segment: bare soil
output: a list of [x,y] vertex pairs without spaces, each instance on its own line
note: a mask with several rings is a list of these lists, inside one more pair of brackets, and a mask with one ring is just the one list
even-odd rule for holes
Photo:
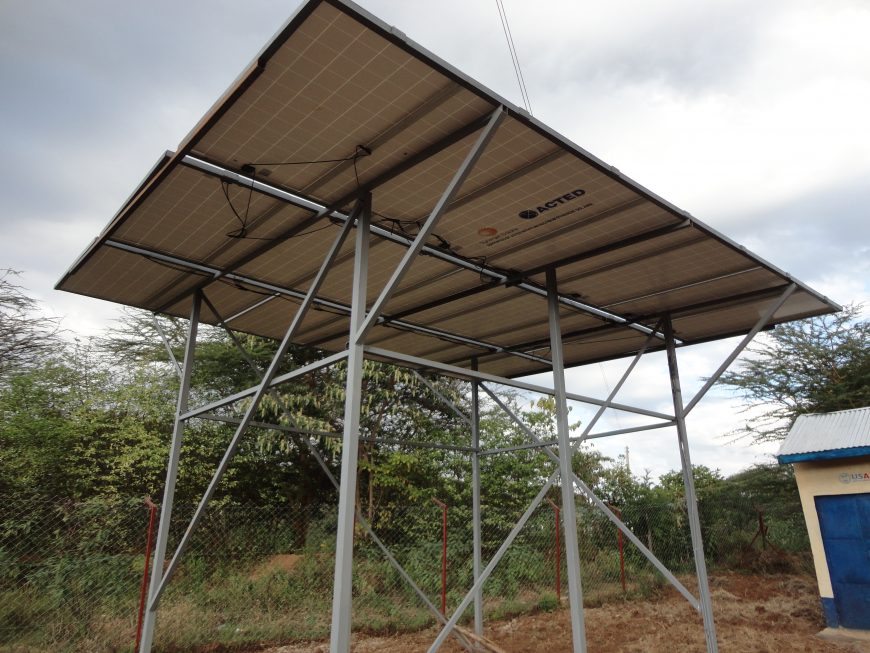
[[297,554],[278,554],[268,558],[254,568],[249,575],[250,579],[256,581],[270,576],[277,572],[291,572],[303,557]]
[[[816,586],[813,579],[801,576],[769,576],[726,574],[711,579],[715,619],[720,649],[723,653],[739,652],[758,653],[839,653],[870,652],[870,643],[826,641],[816,636],[824,627]],[[667,590],[653,600],[612,603],[585,610],[588,650],[592,653],[665,653],[706,650],[701,618],[677,592]],[[507,653],[557,653],[571,650],[571,632],[568,609],[560,609],[553,612],[522,616],[506,621],[488,623],[484,635]],[[434,628],[414,633],[387,636],[355,635],[352,650],[356,653],[398,653],[425,652],[435,636]],[[329,643],[312,642],[266,649],[261,653],[327,653]],[[453,638],[440,649],[446,653],[458,653],[465,650]]]

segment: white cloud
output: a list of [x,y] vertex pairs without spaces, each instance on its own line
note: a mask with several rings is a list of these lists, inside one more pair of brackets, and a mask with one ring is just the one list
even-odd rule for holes
[[[536,115],[607,162],[841,302],[870,300],[870,257],[866,181],[870,175],[870,133],[865,116],[870,99],[870,6],[860,0],[821,3],[811,0],[618,1],[594,4],[549,0],[531,3],[508,0],[506,6]],[[58,1],[4,5],[0,25],[0,80],[5,92],[0,114],[4,156],[0,161],[0,266],[25,270],[24,284],[72,329],[97,333],[117,311],[111,304],[52,291],[53,284],[102,227],[164,149],[172,149],[284,20],[289,7],[263,0],[248,3],[156,0],[142,5],[90,0],[74,5]],[[510,99],[520,97],[494,3],[451,0],[433,3],[362,0],[364,6],[438,55]],[[734,399],[713,393],[693,414],[689,426],[695,461],[730,472],[754,459],[758,450],[717,440],[739,420]],[[673,433],[663,430],[618,437],[604,445],[612,455],[629,443],[635,468],[651,467],[658,474],[677,465]],[[666,411],[671,409],[663,357],[656,354],[642,364],[619,398]],[[727,342],[683,350],[680,357],[685,393],[689,397],[727,352]],[[625,361],[569,372],[571,390],[603,397],[620,376]],[[601,428],[619,428],[635,419],[624,415],[605,419]]]

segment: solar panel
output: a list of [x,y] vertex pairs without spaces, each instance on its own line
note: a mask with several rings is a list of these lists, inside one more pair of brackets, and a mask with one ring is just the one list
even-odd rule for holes
[[[503,105],[506,117],[384,310],[384,320],[370,332],[369,342],[382,348],[467,367],[476,355],[484,372],[512,376],[548,369],[548,329],[543,270],[555,266],[562,298],[566,364],[576,365],[635,353],[663,314],[671,314],[679,341],[689,344],[748,332],[772,298],[794,279],[642,187],[354,5],[338,0],[311,0],[303,5],[186,138],[178,150],[163,157],[104,231],[57,284],[60,289],[173,315],[188,316],[193,292],[200,288],[231,327],[268,337],[280,337],[354,201],[371,191],[374,215],[368,290],[370,301],[377,296],[494,110]],[[345,348],[354,254],[349,240],[342,250],[297,338],[300,342],[329,350]],[[838,306],[801,283],[772,321],[781,322],[834,311]],[[204,309],[203,321],[217,323],[219,317]]]

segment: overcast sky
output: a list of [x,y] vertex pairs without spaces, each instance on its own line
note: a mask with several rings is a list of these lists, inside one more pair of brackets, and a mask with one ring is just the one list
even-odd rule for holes
[[[870,298],[870,50],[870,4],[863,0],[655,0],[612,0],[606,3],[504,0],[535,116],[631,177],[842,304]],[[202,0],[130,2],[104,1],[0,0],[0,224],[0,266],[23,271],[22,284],[71,330],[92,335],[106,327],[117,313],[116,306],[55,291],[51,287],[102,228],[164,150],[172,149],[295,9],[296,2]],[[444,59],[517,104],[522,103],[494,0],[364,0],[361,5]],[[731,473],[763,457],[772,449],[729,444],[720,436],[740,424],[739,401],[718,389],[693,412],[689,426],[694,461]],[[655,476],[679,465],[673,431],[660,430],[614,439],[603,447],[612,456],[630,447],[633,472],[650,469]],[[653,355],[618,398],[666,411],[670,408],[664,359]],[[682,349],[680,361],[687,396],[719,364],[733,342]],[[604,395],[617,381],[625,362],[571,371],[569,390]],[[602,422],[603,428],[634,424],[624,413]]]

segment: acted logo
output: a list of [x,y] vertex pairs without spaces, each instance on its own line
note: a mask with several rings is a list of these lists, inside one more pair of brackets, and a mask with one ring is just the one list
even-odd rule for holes
[[529,209],[523,210],[518,213],[518,217],[525,220],[530,220],[535,218],[541,214],[553,209],[558,208],[559,206],[585,195],[585,190],[581,189],[575,189],[575,190],[540,204],[533,209]]

